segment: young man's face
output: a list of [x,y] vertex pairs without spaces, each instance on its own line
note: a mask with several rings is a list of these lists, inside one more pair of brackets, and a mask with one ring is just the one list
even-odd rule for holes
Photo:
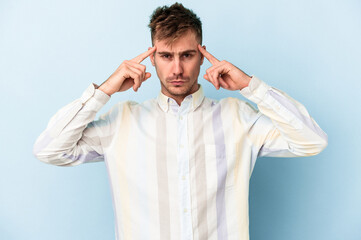
[[152,64],[156,67],[157,74],[161,83],[161,90],[163,94],[176,100],[178,104],[187,96],[198,90],[198,77],[203,60],[203,56],[199,51],[195,33],[189,30],[187,33],[170,45],[167,45],[165,40],[159,41],[155,40],[154,44],[157,48],[155,54],[150,56]]

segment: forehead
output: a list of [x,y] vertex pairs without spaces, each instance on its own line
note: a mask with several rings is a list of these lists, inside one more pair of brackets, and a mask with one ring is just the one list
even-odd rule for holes
[[158,41],[157,39],[154,43],[154,46],[158,47],[157,48],[157,52],[161,52],[165,51],[170,52],[180,52],[188,50],[196,50],[198,51],[197,45],[199,44],[196,38],[196,34],[191,31],[189,31],[170,44],[168,39]]

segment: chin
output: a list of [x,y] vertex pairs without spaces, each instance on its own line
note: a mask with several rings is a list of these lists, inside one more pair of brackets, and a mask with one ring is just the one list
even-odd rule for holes
[[167,89],[169,90],[168,92],[173,95],[179,96],[180,95],[186,95],[187,93],[187,96],[189,91],[190,93],[189,89],[180,88],[172,87],[171,89]]
[[176,96],[180,96],[184,97],[189,95],[193,93],[194,85],[198,85],[197,83],[191,84],[189,83],[191,82],[186,82],[186,84],[177,86],[175,86],[170,83],[168,83],[162,84],[162,88],[171,95]]

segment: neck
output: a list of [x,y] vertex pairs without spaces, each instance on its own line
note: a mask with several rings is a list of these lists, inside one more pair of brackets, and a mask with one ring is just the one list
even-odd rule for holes
[[164,89],[161,90],[162,93],[168,97],[169,97],[175,100],[179,106],[180,106],[184,99],[188,96],[194,93],[199,90],[200,86],[197,82],[190,90],[190,91],[184,94],[173,94],[169,92]]

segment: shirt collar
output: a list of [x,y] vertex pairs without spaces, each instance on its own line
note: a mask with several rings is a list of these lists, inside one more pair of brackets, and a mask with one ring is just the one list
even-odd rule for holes
[[[190,98],[191,104],[189,111],[194,111],[202,102],[204,98],[204,94],[203,89],[201,85],[199,85],[199,89],[195,92],[193,94],[189,95],[184,99],[182,103]],[[157,101],[160,107],[164,112],[168,112],[171,102],[170,102],[172,98],[169,97],[165,95],[160,91],[159,95],[158,96]]]

